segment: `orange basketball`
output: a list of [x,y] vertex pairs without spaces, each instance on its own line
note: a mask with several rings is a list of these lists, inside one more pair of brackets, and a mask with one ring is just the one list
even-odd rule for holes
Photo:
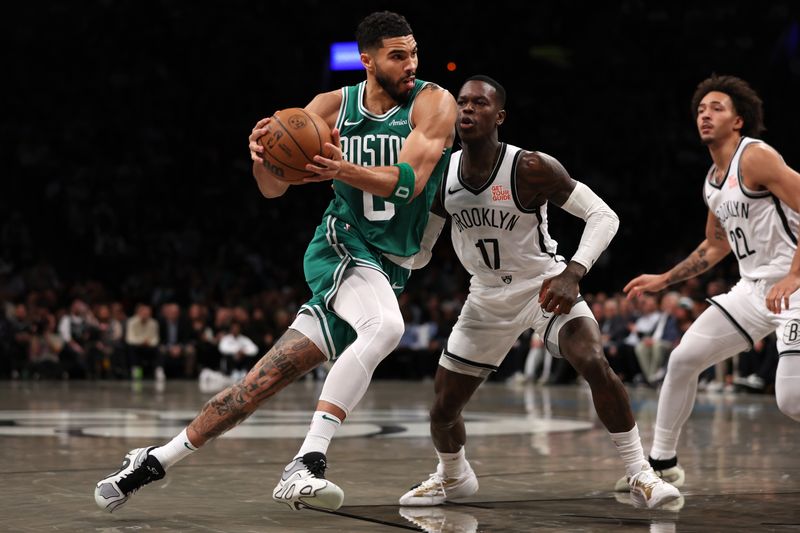
[[323,155],[325,143],[331,141],[331,132],[329,127],[321,117],[314,113],[300,108],[288,108],[276,112],[267,126],[268,130],[258,141],[264,148],[262,155],[265,168],[275,177],[288,183],[298,183],[315,174],[305,169],[306,164],[313,163],[314,155]]

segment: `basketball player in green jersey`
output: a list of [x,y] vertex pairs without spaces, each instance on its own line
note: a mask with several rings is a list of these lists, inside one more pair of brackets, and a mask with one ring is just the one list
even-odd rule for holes
[[[217,394],[179,435],[163,446],[141,448],[129,451],[120,470],[96,483],[95,501],[103,510],[115,511],[140,487],[161,478],[173,464],[244,420],[265,400],[327,359],[335,360],[324,384],[307,437],[293,460],[286,466],[272,497],[296,510],[305,506],[334,510],[343,504],[343,490],[324,478],[327,447],[337,428],[362,397],[379,362],[396,347],[405,328],[396,297],[405,284],[428,220],[428,213],[448,161],[454,137],[456,110],[454,97],[436,85],[416,80],[417,48],[410,26],[401,15],[380,11],[365,18],[357,28],[357,39],[367,77],[361,84],[316,96],[306,108],[322,116],[333,129],[333,143],[327,146],[330,158],[318,157],[307,167],[317,175],[307,181],[334,180],[334,197],[307,250],[304,262],[305,275],[313,294],[292,325],[242,381]],[[273,177],[264,167],[258,139],[265,134],[269,118],[258,121],[249,138],[254,177],[263,196],[270,198],[284,194],[290,185]]]

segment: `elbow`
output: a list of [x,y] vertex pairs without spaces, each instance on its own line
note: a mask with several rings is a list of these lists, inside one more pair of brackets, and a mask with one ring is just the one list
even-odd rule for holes
[[612,237],[615,236],[619,228],[620,222],[618,215],[614,211],[609,208],[608,211],[607,216],[610,222],[609,226],[610,228],[610,233]]
[[620,222],[618,215],[608,206],[605,206],[601,209],[599,209],[590,214],[586,219],[587,224],[593,221],[596,228],[604,228],[607,232],[609,241],[615,236],[619,228]]

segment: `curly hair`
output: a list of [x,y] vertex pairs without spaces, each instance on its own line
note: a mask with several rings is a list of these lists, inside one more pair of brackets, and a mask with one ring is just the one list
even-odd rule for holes
[[413,34],[411,27],[407,21],[403,16],[393,12],[386,11],[372,13],[363,19],[359,24],[356,31],[356,37],[359,51],[363,52],[369,49],[382,47],[383,38],[400,37]]
[[699,83],[692,98],[692,108],[693,118],[697,118],[699,104],[708,93],[714,91],[722,92],[731,98],[735,112],[743,119],[742,136],[757,137],[765,130],[763,115],[762,101],[754,89],[743,79],[733,76],[712,74],[712,76]]

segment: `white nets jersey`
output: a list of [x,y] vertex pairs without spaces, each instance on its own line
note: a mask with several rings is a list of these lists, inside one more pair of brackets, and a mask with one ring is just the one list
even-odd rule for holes
[[516,186],[516,165],[522,149],[503,143],[500,149],[500,155],[490,175],[483,186],[478,189],[472,188],[463,181],[461,172],[462,150],[452,155],[442,191],[442,201],[445,209],[451,218],[451,233],[454,249],[468,272],[488,285],[495,285],[501,281],[508,285],[516,278],[530,279],[546,274],[565,260],[556,254],[557,242],[549,236],[546,203],[530,210],[521,205]]
[[750,144],[763,142],[743,136],[735,152],[723,181],[715,185],[713,178],[717,167],[711,166],[704,187],[704,197],[707,205],[719,220],[727,235],[732,251],[738,260],[740,274],[745,280],[779,279],[788,273],[797,245],[797,239],[800,216],[768,191],[753,191],[745,188],[740,167],[741,156]]

